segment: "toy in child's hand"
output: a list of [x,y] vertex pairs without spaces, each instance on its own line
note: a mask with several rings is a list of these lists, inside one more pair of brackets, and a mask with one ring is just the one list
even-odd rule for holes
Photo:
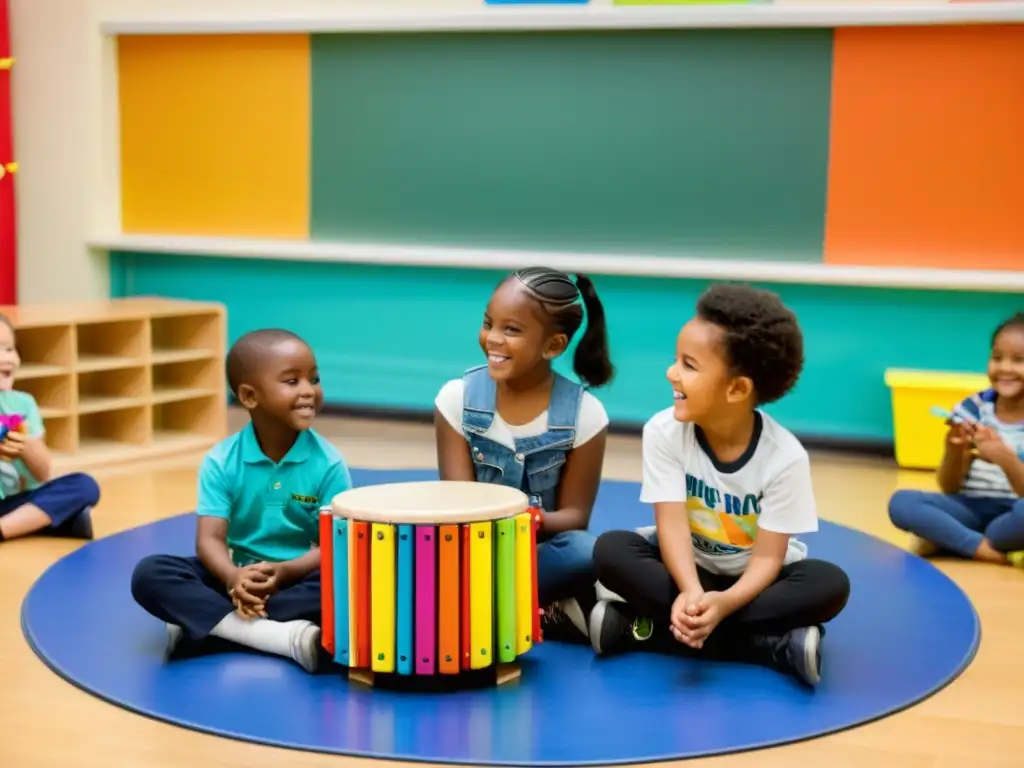
[[950,424],[977,424],[977,422],[970,414],[965,411],[958,405],[951,411],[938,406],[933,406],[930,410],[932,415],[942,419]]
[[25,424],[24,416],[18,414],[10,415],[6,415],[0,414],[0,441],[4,440],[9,432],[22,432]]

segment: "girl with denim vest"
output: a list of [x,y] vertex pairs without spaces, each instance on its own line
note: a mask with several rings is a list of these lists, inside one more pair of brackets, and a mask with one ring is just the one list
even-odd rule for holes
[[[606,410],[588,388],[606,385],[613,377],[603,308],[591,280],[578,274],[575,281],[560,271],[538,267],[515,271],[497,286],[485,311],[478,339],[487,362],[444,384],[436,398],[435,427],[440,475],[443,480],[489,482],[522,489],[542,514],[537,551],[539,600],[545,611],[541,626],[547,639],[588,643],[588,615],[595,602],[594,538],[587,530],[602,471],[608,424]],[[585,309],[587,324],[573,357],[573,370],[585,386],[573,382],[554,371],[551,363],[563,354],[583,324]]]

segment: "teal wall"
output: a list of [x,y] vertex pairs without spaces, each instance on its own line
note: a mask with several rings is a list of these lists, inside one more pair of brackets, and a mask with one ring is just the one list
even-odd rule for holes
[[[227,306],[230,340],[257,327],[284,326],[304,336],[317,352],[328,402],[369,407],[428,410],[441,383],[481,360],[476,340],[483,309],[502,273],[492,271],[394,267],[143,254],[112,253],[112,296],[153,295],[221,302]],[[887,366],[984,371],[990,333],[999,321],[1020,308],[1021,298],[1007,294],[897,290],[777,284],[770,285],[797,314],[805,332],[807,365],[795,391],[768,410],[801,436],[874,441],[892,439],[891,405],[882,377]],[[615,422],[638,424],[671,402],[664,374],[673,357],[676,332],[689,317],[706,281],[593,276],[607,309],[617,380],[598,393]]]

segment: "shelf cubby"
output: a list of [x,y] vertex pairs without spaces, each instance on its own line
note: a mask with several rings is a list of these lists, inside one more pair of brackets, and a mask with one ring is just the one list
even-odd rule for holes
[[82,413],[78,414],[78,428],[79,438],[78,451],[91,463],[113,464],[129,460],[134,452],[143,448],[151,442],[152,434],[152,425],[150,419],[149,406],[142,405],[128,408]]
[[[18,383],[41,377],[70,374],[76,356],[74,327],[69,325],[30,325],[21,329],[13,320],[17,333],[17,344],[21,365],[17,373]],[[4,316],[10,317],[7,312],[3,312]]]
[[15,327],[22,364],[15,377],[15,388],[32,394],[39,405],[56,469],[62,472],[170,456],[207,449],[227,433],[227,394],[223,366],[226,342],[225,312],[222,305],[148,297],[95,302],[0,307]]
[[154,435],[158,438],[185,435],[201,435],[214,436],[217,409],[221,407],[217,395],[208,395],[179,401],[159,403],[153,406],[153,415]]
[[196,359],[179,362],[157,364],[152,367],[153,383],[153,403],[167,403],[204,397],[218,394],[220,381],[225,375],[220,361],[212,358]]
[[77,444],[77,423],[75,415],[47,416],[44,412],[43,419],[45,434],[45,440],[56,462],[67,461],[73,454]]
[[68,416],[72,414],[74,403],[74,378],[71,373],[23,378],[20,372],[14,384],[17,389],[32,395],[39,407],[44,419]]
[[127,368],[109,369],[80,372],[78,376],[78,413],[92,413],[140,406],[148,404],[150,387],[149,381],[150,369],[147,365]]
[[217,358],[221,353],[223,342],[223,320],[219,313],[211,311],[198,311],[194,314],[184,315],[154,317],[151,324],[152,334],[152,356],[155,363],[168,363]]
[[80,372],[105,371],[134,366],[145,363],[150,355],[149,330],[146,320],[141,318],[132,318],[123,320],[101,321],[83,324],[78,327],[77,340],[77,353],[75,367]]

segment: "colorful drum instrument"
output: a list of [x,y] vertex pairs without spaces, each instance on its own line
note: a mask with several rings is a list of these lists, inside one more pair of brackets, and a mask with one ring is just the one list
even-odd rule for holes
[[536,535],[539,518],[523,492],[509,487],[473,482],[431,481],[366,486],[340,493],[320,513],[322,601],[322,644],[338,664],[349,668],[349,676],[369,683],[377,673],[404,676],[458,675],[491,668],[500,682],[519,675],[515,660],[541,640],[536,571]]

